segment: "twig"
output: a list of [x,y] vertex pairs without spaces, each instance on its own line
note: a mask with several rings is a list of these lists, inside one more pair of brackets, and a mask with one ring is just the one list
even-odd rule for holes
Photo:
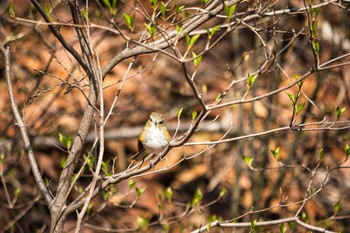
[[22,138],[24,142],[25,149],[28,154],[29,163],[36,181],[40,190],[42,195],[43,195],[47,205],[51,204],[53,200],[51,196],[49,191],[44,182],[37,164],[31,144],[29,138],[26,126],[21,116],[17,107],[13,92],[12,85],[10,70],[10,53],[9,48],[5,49],[4,45],[0,45],[0,49],[5,59],[5,74],[8,90],[11,107],[16,120],[18,126],[20,130]]

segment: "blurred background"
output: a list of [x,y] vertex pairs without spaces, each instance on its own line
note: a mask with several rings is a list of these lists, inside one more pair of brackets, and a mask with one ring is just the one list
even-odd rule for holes
[[[83,232],[123,231],[127,229],[154,232],[188,232],[216,219],[243,222],[279,219],[294,216],[307,195],[315,193],[306,203],[300,216],[307,223],[338,232],[350,232],[350,199],[349,164],[344,149],[350,142],[350,129],[297,131],[287,129],[269,133],[262,133],[274,129],[289,126],[293,116],[293,107],[287,93],[283,91],[251,103],[237,104],[212,111],[202,124],[202,128],[191,137],[190,142],[216,141],[224,138],[232,138],[259,133],[263,134],[209,147],[205,145],[182,146],[172,149],[163,161],[156,166],[153,173],[132,179],[139,189],[146,188],[139,197],[130,186],[130,180],[110,187],[108,199],[102,194],[93,200]],[[46,25],[36,22],[43,21],[29,1],[18,0],[0,5],[0,39],[3,44],[10,47],[11,54],[13,86],[17,103],[22,112],[40,169],[50,189],[54,193],[67,151],[59,140],[59,135],[74,136],[78,129],[86,104],[87,77],[74,59],[54,37]],[[238,81],[228,91],[224,102],[239,100],[247,93],[246,76],[257,71],[267,62],[245,99],[253,98],[286,86],[315,67],[314,53],[309,41],[308,14],[292,12],[271,17],[257,17],[247,22],[258,34],[242,24],[228,33],[204,54],[200,66],[196,69],[191,61],[186,63],[188,74],[196,71],[195,82],[206,104],[214,103],[217,96],[226,91],[233,79]],[[126,79],[122,82],[132,59],[123,60],[107,75],[103,83],[106,114],[109,110],[122,84],[122,89],[106,125],[105,175],[124,171],[130,163],[130,157],[137,152],[137,137],[152,111],[163,112],[168,129],[173,136],[178,124],[177,109],[182,109],[178,136],[185,133],[192,121],[192,112],[202,110],[185,78],[183,68],[177,60],[161,52],[138,55]],[[0,229],[12,232],[46,232],[50,223],[49,213],[33,178],[23,144],[10,107],[5,78],[0,76],[0,121],[1,187]],[[339,120],[346,121],[342,126],[348,126],[350,67],[346,65],[311,73],[303,83],[298,101],[306,105],[295,118],[294,124],[316,123],[306,128],[320,128],[322,121],[329,122],[336,121],[336,107],[348,107]],[[335,64],[349,62],[350,45],[349,24],[349,3],[344,2],[321,7],[317,19],[317,39],[320,45],[319,62],[324,63],[340,56],[347,55]],[[153,13],[149,1],[118,1],[115,6],[117,11],[113,13],[105,1],[89,1],[89,19],[96,25],[113,28],[111,20],[129,37],[138,40],[145,31],[146,17],[141,12]],[[114,31],[95,26],[90,28],[91,40],[103,66],[115,56],[136,45]],[[269,10],[298,9],[305,7],[304,1],[243,1],[237,5],[236,16],[255,15],[262,7]],[[184,4],[184,11],[171,21],[158,16],[155,21],[168,30],[174,30],[174,25],[195,13],[195,7],[201,7],[203,1],[168,1],[169,14]],[[42,7],[49,9],[53,22],[72,23],[68,6],[63,2],[42,1]],[[58,25],[59,30],[67,41],[80,52],[76,33],[73,27]],[[71,202],[91,180],[91,172],[87,166],[84,176],[76,184],[69,198]],[[205,32],[199,38],[192,50],[199,55],[209,41]],[[215,17],[196,30],[204,30],[227,22],[219,17]],[[125,12],[136,17],[132,32],[128,29],[123,16]],[[88,154],[96,135],[96,127],[91,129],[84,154]],[[257,232],[280,232],[279,226],[256,228]],[[181,39],[175,47],[183,54],[186,50],[186,41]],[[289,232],[307,232],[307,230],[286,223]],[[74,229],[75,215],[66,223],[67,233]],[[266,58],[266,47],[274,56],[270,60]],[[295,86],[286,91],[294,94],[299,92]],[[232,232],[232,229],[217,229],[212,232]],[[197,198],[201,204],[188,207]],[[227,30],[223,28],[217,32],[217,38]],[[4,72],[4,61],[1,56],[0,69]],[[247,227],[234,232],[250,232]],[[83,10],[86,4],[82,0],[80,4]],[[166,52],[175,54],[169,47]],[[142,226],[144,220],[148,227]]]

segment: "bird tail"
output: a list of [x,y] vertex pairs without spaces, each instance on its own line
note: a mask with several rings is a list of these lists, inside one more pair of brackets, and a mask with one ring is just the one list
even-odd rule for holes
[[144,148],[141,149],[143,150],[138,151],[136,154],[131,157],[132,160],[139,161],[145,159],[145,158],[147,155],[147,154]]

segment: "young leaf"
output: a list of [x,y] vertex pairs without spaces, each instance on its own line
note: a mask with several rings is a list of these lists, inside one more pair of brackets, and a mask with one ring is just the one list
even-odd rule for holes
[[9,3],[8,9],[10,17],[16,17],[16,16],[13,4],[14,3],[10,2]]
[[195,120],[197,116],[197,112],[194,110],[192,113],[192,121],[196,121]]
[[140,228],[144,229],[145,228],[149,225],[150,221],[149,219],[141,217],[142,216],[138,216],[137,219],[137,224]]
[[124,12],[123,14],[125,23],[126,23],[130,31],[132,32],[134,28],[135,16],[136,15],[130,15]]
[[66,136],[60,133],[59,134],[59,140],[66,148],[68,151],[71,147],[73,139],[72,135],[70,135]]
[[303,222],[307,222],[308,221],[308,217],[306,213],[304,212],[302,212],[301,219]]
[[207,29],[208,39],[210,40],[216,33],[220,27],[219,25],[215,26],[213,28]]
[[319,152],[319,157],[321,161],[324,157],[324,151],[322,148]]
[[203,195],[200,189],[198,188],[197,188],[192,201],[192,206],[194,206],[198,204],[203,198]]
[[93,206],[93,203],[90,203],[87,208],[87,209],[86,213],[89,214],[90,214]]
[[133,180],[129,180],[128,183],[129,190],[135,189],[133,188],[136,186],[136,182]]
[[146,26],[147,30],[151,37],[154,37],[155,33],[157,29],[155,25],[151,24],[153,25],[149,25],[145,23],[144,25]]
[[250,169],[253,169],[252,163],[254,159],[251,157],[247,156],[243,156],[243,159],[246,164],[247,164]]
[[113,13],[114,11],[112,6],[109,0],[103,0],[103,2],[107,7],[110,13]]
[[294,95],[289,92],[286,91],[286,93],[288,96],[290,100],[292,105],[296,104],[295,103],[295,99]]
[[210,232],[211,228],[211,224],[209,223],[211,223],[218,220],[217,216],[214,214],[215,215],[210,215],[207,219],[208,224],[207,224],[206,228],[207,232]]
[[312,46],[315,53],[316,54],[318,55],[320,50],[320,46],[318,41],[314,42],[312,42]]
[[162,17],[165,18],[166,18],[166,13],[167,9],[165,4],[162,2],[161,3],[159,7],[161,12]]
[[88,20],[89,16],[89,13],[87,9],[85,8],[83,8],[81,12],[82,15],[85,20]]
[[346,143],[345,150],[346,160],[344,161],[347,161],[350,155],[350,146],[347,144]]
[[90,169],[94,166],[95,162],[95,156],[92,154],[89,155],[91,156],[84,155],[84,159],[87,160],[87,164]]
[[135,187],[135,190],[137,197],[140,197],[142,194],[146,189],[146,187],[141,188]]
[[19,196],[21,192],[21,189],[20,188],[16,188],[14,192],[14,197],[17,199]]
[[277,161],[279,161],[279,157],[280,149],[278,146],[275,150],[270,150],[272,154]]
[[173,194],[173,192],[171,188],[172,187],[168,187],[165,191],[165,197],[167,198],[168,202],[171,202]]
[[251,226],[250,227],[251,231],[249,232],[255,232],[256,227],[257,219],[253,219],[255,220],[251,221]]
[[200,36],[200,34],[196,34],[198,35],[193,35],[195,36],[191,37],[188,35],[186,35],[186,41],[188,48],[188,49],[192,48],[195,43]]
[[305,106],[305,102],[302,103],[298,105],[295,105],[295,112],[298,113],[302,111],[302,110]]
[[63,169],[66,165],[66,157],[63,157],[60,161],[60,165]]
[[340,201],[338,200],[333,207],[334,215],[335,215],[339,212],[341,208]]
[[337,120],[345,113],[346,107],[342,108],[341,108],[338,106],[337,105],[336,112],[336,116]]
[[175,28],[176,26],[176,33],[177,35],[181,34],[181,33],[183,30],[183,28],[176,24]]
[[179,13],[184,9],[185,5],[181,5],[183,6],[176,6],[176,13]]
[[149,0],[153,8],[155,8],[155,7],[157,4],[158,0]]
[[253,75],[250,75],[250,73],[248,73],[247,83],[249,90],[255,82],[258,76],[257,74]]
[[227,6],[225,3],[224,8],[224,10],[226,15],[229,19],[232,18],[235,12],[237,4],[231,5],[233,6]]
[[222,189],[220,192],[219,196],[220,198],[224,196],[226,194],[227,190],[226,189]]
[[181,114],[182,114],[183,108],[176,108],[177,117],[180,118]]
[[103,192],[102,190],[101,195],[104,201],[106,201],[109,197],[110,196],[108,192],[104,191]]
[[194,58],[194,62],[195,68],[199,68],[198,67],[202,59],[202,54],[201,56],[197,56],[193,51],[192,53],[192,57]]
[[280,233],[286,233],[287,231],[286,232],[287,228],[286,227],[282,222],[279,226]]

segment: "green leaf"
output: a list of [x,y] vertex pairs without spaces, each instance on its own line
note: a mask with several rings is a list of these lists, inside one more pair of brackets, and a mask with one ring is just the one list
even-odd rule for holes
[[90,214],[93,206],[93,203],[90,203],[87,208],[87,209],[86,213],[89,214]]
[[286,227],[282,222],[279,226],[280,233],[286,233],[287,231],[286,232],[287,228]]
[[145,25],[147,30],[151,37],[154,37],[155,33],[157,29],[155,25],[151,24],[153,25],[149,25],[145,23],[144,25]]
[[345,146],[345,150],[346,160],[344,161],[347,161],[350,155],[350,147],[347,143]]
[[214,26],[213,28],[207,29],[208,39],[210,40],[216,33],[220,27],[220,25],[216,25],[218,26]]
[[312,42],[312,46],[315,53],[315,54],[319,55],[320,47],[320,45],[318,41],[314,42]]
[[50,15],[51,11],[51,5],[47,4],[43,7],[44,12],[48,15]]
[[250,169],[253,169],[252,163],[254,159],[252,157],[248,156],[243,156],[243,159],[246,164],[247,164]]
[[131,190],[135,188],[136,184],[136,182],[135,181],[130,179],[129,181],[128,179],[128,184],[129,190]]
[[280,149],[278,146],[275,150],[270,150],[272,154],[277,161],[279,161],[279,157]]
[[198,204],[203,198],[203,195],[200,189],[198,188],[197,188],[192,201],[192,206],[194,206]]
[[66,148],[68,150],[70,149],[73,141],[73,136],[71,135],[66,136],[60,133],[59,134],[59,140]]
[[108,174],[108,162],[104,161],[102,161],[102,165],[101,168],[102,172],[105,172],[103,173]]
[[104,201],[108,200],[109,196],[110,196],[109,192],[103,191],[101,191],[101,195]]
[[194,110],[192,113],[192,121],[196,121],[195,120],[197,116],[197,112]]
[[141,188],[135,187],[135,191],[137,195],[137,197],[140,197],[142,194],[146,189],[146,187]]
[[295,98],[293,94],[289,92],[286,91],[286,93],[288,96],[290,100],[292,105],[296,104],[295,103]]
[[89,16],[89,13],[87,9],[85,8],[83,8],[81,12],[82,16],[85,20],[88,20]]
[[110,13],[113,13],[113,8],[109,0],[103,0],[103,2],[107,7]]
[[313,22],[310,29],[311,33],[311,38],[314,38],[314,40],[317,36],[317,22]]
[[198,56],[193,52],[192,51],[192,56],[194,60],[195,69],[196,67],[197,69],[201,61],[203,56],[201,55],[202,56]]
[[135,15],[130,15],[124,12],[123,14],[124,20],[128,27],[131,32],[134,30]]
[[295,112],[298,113],[302,111],[302,110],[305,106],[305,102],[302,103],[298,105],[295,105]]
[[171,202],[173,194],[173,192],[171,188],[172,187],[167,187],[167,189],[165,191],[165,197],[167,198],[168,202]]
[[66,165],[66,157],[63,157],[60,161],[60,165],[63,169]]
[[176,113],[178,118],[180,118],[181,114],[182,114],[183,108],[176,108]]
[[209,0],[202,0],[202,3],[205,4],[209,2]]
[[336,116],[337,120],[345,113],[346,107],[341,108],[338,106],[337,105],[336,112]]
[[17,199],[19,196],[21,192],[21,189],[20,188],[16,188],[14,191],[14,197]]
[[16,17],[16,16],[13,4],[14,3],[10,2],[8,8],[9,13],[10,17]]
[[184,9],[185,5],[181,5],[183,6],[176,6],[176,13],[179,13]]
[[311,8],[310,11],[310,12],[312,16],[312,21],[316,21],[317,16],[319,15],[320,9],[319,7],[315,8]]
[[161,2],[160,6],[159,6],[161,13],[162,17],[165,18],[166,17],[166,13],[167,9],[165,4],[163,3],[165,2]]
[[191,37],[188,35],[186,35],[186,41],[188,48],[188,49],[192,48],[195,43],[200,36],[200,34],[196,34],[198,35],[193,35],[195,36]]
[[89,155],[91,156],[88,156],[84,155],[84,159],[88,160],[87,161],[87,164],[90,169],[94,166],[95,162],[95,156],[91,154]]
[[341,207],[340,201],[338,200],[333,207],[334,215],[335,215],[340,211]]
[[219,219],[217,217],[214,213],[213,215],[210,215],[207,219],[208,222],[211,223]]
[[251,221],[251,226],[250,227],[252,233],[252,230],[255,230],[257,221],[257,219],[253,219],[255,220]]
[[156,4],[157,6],[158,1],[159,0],[149,0],[153,8],[155,8]]
[[258,74],[252,75],[251,76],[249,72],[248,74],[247,83],[249,90],[255,82],[258,76]]
[[321,161],[324,157],[324,150],[321,148],[319,152],[319,157]]
[[226,195],[227,190],[226,189],[222,189],[220,192],[219,197],[220,198],[224,196],[225,195]]
[[224,10],[227,17],[230,19],[232,18],[235,12],[237,4],[231,5],[233,6],[227,6],[225,3],[224,8]]
[[175,25],[176,29],[176,34],[178,35],[182,33],[183,29],[181,26],[177,25]]
[[307,222],[308,221],[308,217],[306,213],[304,212],[302,212],[301,219],[303,222]]
[[137,219],[137,224],[140,228],[144,229],[145,228],[149,225],[150,221],[148,218],[144,218],[140,216],[138,216]]

